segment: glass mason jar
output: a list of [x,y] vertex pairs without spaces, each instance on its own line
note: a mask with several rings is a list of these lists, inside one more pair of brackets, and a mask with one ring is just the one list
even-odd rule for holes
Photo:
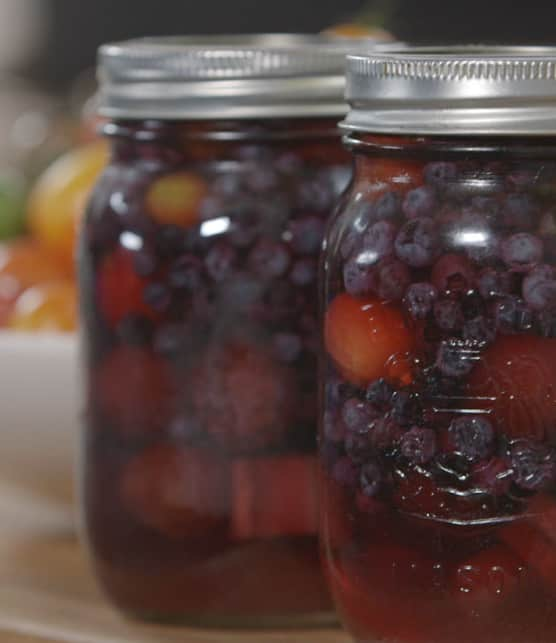
[[348,97],[352,109],[343,125],[356,162],[355,177],[326,238],[323,309],[326,353],[322,368],[324,405],[321,438],[322,502],[322,547],[328,576],[341,617],[357,641],[409,643],[550,643],[556,640],[556,258],[556,50],[409,50],[349,58]]
[[101,113],[111,120],[104,129],[112,144],[112,158],[92,196],[80,243],[80,274],[87,401],[82,474],[86,537],[98,578],[111,599],[124,611],[141,617],[226,625],[316,623],[331,617],[331,605],[319,566],[316,511],[316,458],[317,260],[326,219],[337,196],[351,177],[350,157],[343,149],[336,123],[344,113],[344,52],[324,40],[273,36],[239,40],[186,40],[134,41],[101,49]]

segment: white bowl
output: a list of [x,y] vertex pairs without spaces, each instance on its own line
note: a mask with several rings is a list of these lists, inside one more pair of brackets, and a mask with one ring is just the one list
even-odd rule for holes
[[68,502],[72,498],[74,459],[80,427],[81,390],[77,336],[72,334],[37,334],[0,331],[0,475],[3,480],[24,487],[30,491]]

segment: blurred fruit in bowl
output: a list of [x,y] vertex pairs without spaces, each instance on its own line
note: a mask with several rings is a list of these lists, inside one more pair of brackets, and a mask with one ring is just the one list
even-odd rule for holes
[[32,235],[69,267],[73,266],[75,238],[88,196],[108,159],[107,145],[103,142],[99,141],[69,152],[53,163],[39,179],[30,194],[27,211],[29,229]]
[[14,306],[21,294],[28,289],[42,283],[62,281],[68,278],[70,273],[64,265],[42,246],[34,240],[26,238],[22,238],[9,242],[0,243],[0,327],[7,325]]
[[387,31],[379,27],[373,27],[353,22],[348,22],[335,25],[325,30],[324,33],[328,35],[344,38],[367,38],[379,41],[388,41],[393,40],[392,35]]
[[76,286],[74,282],[67,280],[42,283],[25,290],[16,300],[7,321],[8,329],[23,331],[50,331],[69,332],[75,330],[77,325]]

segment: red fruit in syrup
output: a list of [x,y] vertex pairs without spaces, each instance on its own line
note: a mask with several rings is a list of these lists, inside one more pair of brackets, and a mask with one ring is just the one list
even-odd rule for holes
[[316,460],[314,456],[285,456],[278,456],[238,459],[232,463],[232,529],[234,537],[239,540],[248,539],[310,534],[317,534],[317,477]]
[[121,347],[109,354],[99,365],[95,377],[95,389],[99,407],[106,416],[110,426],[122,434],[131,437],[136,435],[164,430],[174,417],[177,410],[176,395],[176,378],[169,364],[159,357],[145,349],[130,347]]
[[149,283],[147,279],[141,277],[135,272],[133,262],[133,253],[122,248],[120,248],[111,254],[105,257],[99,269],[97,287],[97,292],[99,308],[106,320],[112,325],[116,325],[129,315],[142,315],[150,319],[158,318],[158,313],[144,301],[144,287]]
[[[327,350],[345,377],[356,384],[364,384],[380,378],[389,376],[391,363],[410,352],[414,344],[414,336],[406,324],[400,310],[394,306],[382,302],[374,298],[356,298],[346,294],[341,294],[332,301],[326,314],[325,325],[325,341]],[[396,379],[404,380],[408,377],[396,370]]]
[[124,506],[142,524],[172,538],[200,538],[210,534],[213,530],[225,528],[222,524],[229,512],[229,470],[224,460],[217,459],[200,450],[178,448],[166,445],[161,445],[147,450],[134,458],[125,469],[122,476],[120,491]]
[[556,441],[556,348],[556,339],[525,335],[499,337],[495,343],[485,351],[481,359],[470,374],[468,394],[474,407],[490,411],[489,417],[499,431],[513,438],[526,437],[542,441],[547,438],[553,445]]

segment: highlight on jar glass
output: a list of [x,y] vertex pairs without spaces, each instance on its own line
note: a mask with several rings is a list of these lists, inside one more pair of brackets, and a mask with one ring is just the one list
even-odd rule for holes
[[354,180],[327,234],[324,267],[323,310],[324,344],[320,457],[322,489],[321,545],[328,578],[341,619],[356,641],[399,643],[549,643],[556,640],[556,333],[556,49],[405,49],[349,58],[347,96],[352,109],[343,124],[356,166]]
[[351,174],[350,158],[342,147],[337,122],[346,112],[343,94],[345,46],[321,37],[261,36],[252,38],[143,40],[102,47],[100,54],[101,113],[110,120],[105,129],[112,146],[112,158],[92,196],[81,239],[80,260],[81,303],[88,400],[83,444],[82,473],[86,536],[97,575],[108,596],[125,612],[142,617],[224,625],[318,623],[334,617],[320,566],[317,540],[316,369],[318,345],[317,262],[326,220]]

